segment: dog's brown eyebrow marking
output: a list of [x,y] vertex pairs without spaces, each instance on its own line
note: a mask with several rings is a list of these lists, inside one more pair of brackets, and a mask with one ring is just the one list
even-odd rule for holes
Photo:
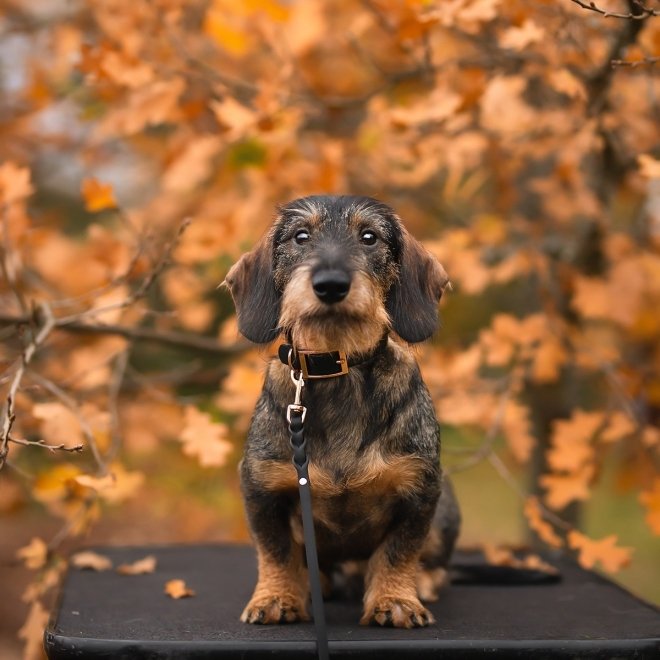
[[[377,454],[376,456],[365,459],[364,465],[343,481],[338,481],[334,475],[313,463],[309,464],[310,486],[313,494],[322,497],[333,497],[348,491],[361,491],[365,494],[392,493],[407,494],[416,490],[421,480],[421,469],[423,461],[416,455],[390,457],[386,459]],[[286,490],[294,490],[298,487],[295,469],[291,463],[272,460],[254,462],[251,467],[254,476],[264,488],[271,491]]]

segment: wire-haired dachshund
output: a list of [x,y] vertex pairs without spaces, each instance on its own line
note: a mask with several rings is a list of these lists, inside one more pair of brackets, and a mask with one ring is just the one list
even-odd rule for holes
[[432,600],[446,576],[446,568],[459,530],[460,517],[449,481],[441,477],[439,429],[430,396],[409,346],[429,338],[438,327],[438,302],[449,280],[441,264],[408,233],[392,208],[372,198],[352,196],[315,196],[298,199],[280,208],[275,222],[266,236],[231,268],[226,279],[236,305],[240,332],[251,341],[264,344],[282,336],[290,346],[269,364],[263,388],[253,416],[240,469],[243,496],[258,557],[258,584],[241,617],[244,622],[266,624],[306,620],[308,591],[296,473],[292,464],[286,416],[295,389],[290,378],[292,354],[305,379],[304,402],[308,410],[305,429],[319,562],[326,589],[330,589],[332,573],[343,565],[364,570],[364,612],[360,622],[409,628],[428,625],[434,619],[419,599]]

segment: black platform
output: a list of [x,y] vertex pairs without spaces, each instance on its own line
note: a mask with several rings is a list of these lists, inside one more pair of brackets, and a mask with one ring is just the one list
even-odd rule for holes
[[[112,572],[71,569],[63,586],[60,601],[44,637],[49,659],[76,658],[314,658],[315,650],[313,623],[258,627],[240,623],[239,616],[254,587],[256,571],[253,549],[243,546],[172,546],[131,548],[99,548],[95,550],[111,558],[116,566],[154,553],[159,561],[155,573],[125,577]],[[429,605],[438,623],[425,629],[403,630],[359,626],[360,602],[338,599],[326,602],[331,658],[528,657],[533,650],[535,657],[660,658],[660,611],[593,573],[583,571],[569,561],[555,562],[564,577],[559,583],[512,586],[476,584],[451,584],[436,603]],[[162,593],[166,580],[182,578],[197,596],[175,601]],[[474,561],[474,557],[457,555],[457,563]]]

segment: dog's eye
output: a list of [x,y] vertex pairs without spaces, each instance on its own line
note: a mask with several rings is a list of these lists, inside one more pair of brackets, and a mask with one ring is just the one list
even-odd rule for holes
[[310,238],[310,233],[306,230],[298,230],[294,236],[295,242],[299,245],[306,243]]
[[374,231],[368,230],[364,230],[361,234],[360,239],[363,244],[371,246],[375,244],[377,240],[377,237]]

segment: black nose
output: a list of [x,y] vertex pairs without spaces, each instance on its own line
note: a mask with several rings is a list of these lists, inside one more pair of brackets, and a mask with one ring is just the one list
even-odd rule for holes
[[330,269],[325,269],[315,272],[312,276],[312,287],[317,297],[323,302],[329,304],[337,303],[345,298],[349,291],[350,287],[350,278],[349,274],[342,270]]

